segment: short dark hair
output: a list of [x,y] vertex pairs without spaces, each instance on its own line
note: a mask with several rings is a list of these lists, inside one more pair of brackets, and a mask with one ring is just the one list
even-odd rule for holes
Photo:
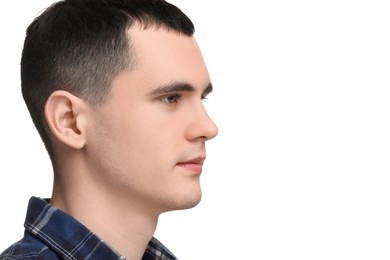
[[84,99],[93,105],[98,105],[105,101],[110,92],[113,79],[121,72],[132,67],[135,57],[131,50],[131,39],[127,36],[126,31],[135,24],[139,24],[145,28],[152,26],[162,27],[190,36],[194,34],[194,26],[190,19],[177,7],[163,0],[62,0],[50,6],[31,23],[27,30],[21,62],[21,72],[22,94],[33,121],[53,162],[54,159],[54,149],[51,140],[51,135],[44,116],[44,107],[49,96],[56,90],[64,90]]

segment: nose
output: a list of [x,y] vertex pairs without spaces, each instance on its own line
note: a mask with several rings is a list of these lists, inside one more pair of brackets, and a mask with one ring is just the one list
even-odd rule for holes
[[189,114],[191,119],[187,131],[186,136],[188,140],[192,141],[198,139],[202,139],[205,141],[212,139],[217,136],[218,132],[218,127],[210,117],[204,107],[203,103],[200,104],[197,109]]

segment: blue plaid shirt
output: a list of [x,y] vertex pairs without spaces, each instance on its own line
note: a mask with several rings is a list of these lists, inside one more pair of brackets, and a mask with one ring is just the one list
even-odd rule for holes
[[[31,197],[29,204],[25,224],[25,233],[23,239],[6,249],[0,256],[1,260],[21,259],[25,260],[32,259],[52,260],[63,259],[70,260],[87,259],[98,260],[125,259],[89,230],[71,216],[55,207],[44,200],[35,197]],[[149,243],[143,256],[142,260],[175,260],[176,258],[168,249],[157,240],[154,237]]]

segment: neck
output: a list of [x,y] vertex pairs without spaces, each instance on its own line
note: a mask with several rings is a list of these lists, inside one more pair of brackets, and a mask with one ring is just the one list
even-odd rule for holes
[[[141,259],[148,243],[151,239],[156,229],[158,218],[158,214],[148,209],[143,202],[126,195],[123,191],[109,189],[92,178],[87,174],[81,174],[79,170],[75,179],[76,171],[67,171],[65,172],[56,172],[55,177],[52,199],[52,204],[58,208],[68,213],[106,242],[115,250],[128,259]],[[68,176],[73,173],[74,176]]]

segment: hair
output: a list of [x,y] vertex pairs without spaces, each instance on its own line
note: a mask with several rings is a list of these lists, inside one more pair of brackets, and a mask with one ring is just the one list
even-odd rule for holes
[[190,19],[177,7],[163,0],[64,0],[51,5],[34,20],[27,29],[21,61],[21,74],[22,94],[32,119],[41,137],[54,165],[54,150],[50,132],[44,116],[44,107],[49,96],[56,90],[65,90],[87,101],[92,105],[102,104],[107,98],[111,89],[112,82],[119,73],[125,70],[131,69],[135,62],[136,55],[131,48],[131,38],[127,34],[127,30],[136,24],[140,25],[145,29],[153,26],[162,27],[190,36],[194,35],[194,26]]

